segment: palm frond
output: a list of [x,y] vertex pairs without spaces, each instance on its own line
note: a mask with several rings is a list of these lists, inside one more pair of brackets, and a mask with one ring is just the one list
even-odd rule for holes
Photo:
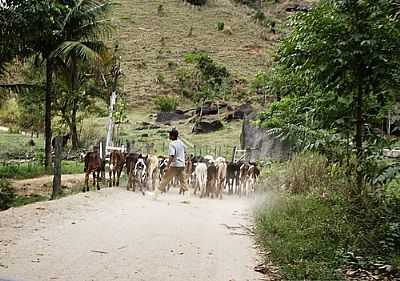
[[92,49],[88,46],[89,42],[69,41],[64,42],[52,52],[51,57],[61,57],[67,59],[72,57],[79,58],[80,60],[94,64],[101,62],[101,56],[96,50]]

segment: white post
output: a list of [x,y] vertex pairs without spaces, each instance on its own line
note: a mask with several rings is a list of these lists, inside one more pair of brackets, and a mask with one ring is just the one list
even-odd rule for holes
[[113,146],[113,139],[112,141],[113,135],[113,131],[114,125],[113,118],[114,108],[117,96],[116,91],[113,91],[110,98],[110,99],[109,120],[107,133],[106,146],[106,151],[108,147]]

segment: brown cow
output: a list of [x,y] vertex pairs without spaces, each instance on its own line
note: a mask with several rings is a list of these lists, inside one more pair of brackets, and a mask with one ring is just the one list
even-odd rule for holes
[[131,187],[134,192],[135,190],[135,167],[139,157],[139,154],[137,153],[130,153],[126,155],[126,167],[128,178],[127,190],[129,190]]
[[102,169],[102,162],[99,154],[97,150],[93,151],[95,152],[88,152],[85,156],[84,158],[85,166],[84,170],[85,174],[85,186],[82,192],[89,191],[88,180],[89,182],[89,177],[90,173],[93,173],[93,186],[97,185],[97,190],[100,190],[99,182],[100,178],[100,174]]
[[210,196],[211,193],[211,198],[213,198],[215,194],[217,197],[217,169],[214,163],[212,162],[211,161],[208,165],[207,170],[207,181],[206,192],[206,196]]
[[[119,182],[121,174],[122,171],[125,163],[125,155],[120,151],[116,150],[112,150],[110,154],[110,158],[109,177],[110,181],[109,182],[109,187],[115,186],[119,186]],[[116,177],[117,174],[117,179]]]
[[257,179],[260,175],[260,171],[256,164],[250,164],[250,166],[248,172],[248,183],[247,183],[249,187],[250,191],[255,192],[256,190],[256,183]]

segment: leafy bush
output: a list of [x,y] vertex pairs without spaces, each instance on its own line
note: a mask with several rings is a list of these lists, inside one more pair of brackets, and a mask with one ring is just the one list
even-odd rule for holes
[[9,208],[12,207],[14,201],[16,197],[15,191],[13,187],[11,186],[10,182],[5,179],[0,178],[0,210],[4,210]]
[[197,102],[202,101],[213,100],[216,98],[224,96],[227,93],[231,92],[232,84],[230,80],[230,74],[226,67],[216,64],[209,56],[206,52],[197,51],[186,53],[184,56],[185,62],[192,64],[192,68],[180,69],[177,73],[177,77],[180,82],[182,93],[193,99]]
[[253,15],[254,20],[258,21],[259,22],[264,22],[262,21],[266,20],[266,16],[264,12],[260,10],[257,10],[254,16]]
[[166,96],[162,97],[158,97],[155,101],[155,102],[157,109],[163,112],[173,112],[176,110],[178,103],[177,99],[175,97],[171,97]]
[[217,30],[219,31],[223,31],[224,30],[224,26],[225,26],[224,22],[218,22],[217,25]]
[[14,125],[18,123],[20,115],[20,111],[18,105],[18,104],[15,98],[14,98],[7,100],[4,105],[0,108],[0,121],[4,124],[9,124]]

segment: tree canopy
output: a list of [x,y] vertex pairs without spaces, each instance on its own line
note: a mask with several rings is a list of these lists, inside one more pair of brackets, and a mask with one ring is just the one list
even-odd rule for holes
[[295,141],[303,140],[303,148],[310,144],[307,139],[316,147],[319,141],[321,145],[348,136],[353,137],[348,143],[353,144],[357,152],[359,167],[358,182],[361,186],[361,167],[371,143],[376,144],[377,124],[382,122],[387,111],[394,103],[394,99],[400,87],[400,30],[399,11],[395,1],[323,0],[308,13],[298,13],[291,20],[291,31],[281,44],[277,52],[276,61],[268,83],[275,93],[285,97],[283,101],[278,102],[271,106],[262,118],[266,127],[275,128],[275,132]]

